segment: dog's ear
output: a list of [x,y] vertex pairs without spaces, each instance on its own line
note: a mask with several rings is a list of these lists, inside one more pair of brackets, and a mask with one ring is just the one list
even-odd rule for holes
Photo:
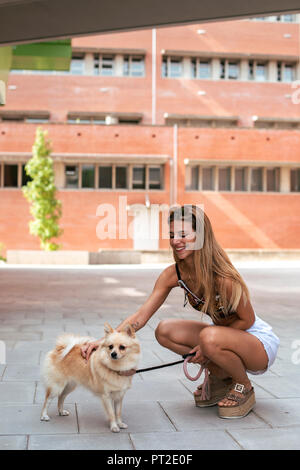
[[106,322],[104,325],[104,331],[106,335],[112,333],[114,331],[112,327]]
[[123,331],[128,334],[128,336],[132,337],[133,339],[135,336],[135,331],[133,327],[129,324],[126,324],[122,330]]

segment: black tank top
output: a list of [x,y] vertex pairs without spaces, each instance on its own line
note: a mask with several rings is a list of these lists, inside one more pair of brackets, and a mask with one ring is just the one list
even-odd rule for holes
[[[205,303],[204,297],[200,298],[195,294],[191,291],[181,278],[179,268],[177,263],[175,264],[178,280],[178,285],[185,290],[184,308],[188,301],[192,307],[198,311],[202,311],[203,306]],[[218,317],[222,319],[226,318],[224,311],[224,307],[221,304],[220,300],[220,296],[218,293],[216,296],[216,312],[215,312]],[[228,313],[229,316],[236,315],[236,312],[233,311]],[[206,313],[211,316],[208,312]]]

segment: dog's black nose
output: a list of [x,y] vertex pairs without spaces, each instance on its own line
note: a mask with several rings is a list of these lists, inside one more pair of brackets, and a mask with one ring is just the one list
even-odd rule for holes
[[111,356],[113,359],[117,359],[117,353],[116,352],[112,352],[111,355]]

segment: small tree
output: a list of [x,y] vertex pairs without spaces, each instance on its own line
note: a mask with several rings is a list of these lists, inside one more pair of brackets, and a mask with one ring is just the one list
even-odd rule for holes
[[25,167],[26,174],[32,179],[26,185],[22,187],[23,193],[26,199],[31,203],[30,212],[35,219],[29,222],[30,233],[40,238],[41,248],[47,251],[52,251],[60,249],[60,245],[49,241],[53,238],[59,237],[64,232],[59,228],[58,221],[62,213],[61,206],[61,202],[55,198],[56,188],[54,182],[54,178],[53,161],[50,156],[51,152],[51,144],[47,137],[48,132],[43,130],[39,127],[36,132],[36,136],[34,144],[32,148],[33,154],[32,158],[28,161]]

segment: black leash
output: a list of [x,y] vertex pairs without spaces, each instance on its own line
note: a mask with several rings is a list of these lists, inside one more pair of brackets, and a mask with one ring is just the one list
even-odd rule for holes
[[139,373],[148,371],[162,368],[167,367],[178,364],[183,363],[186,358],[190,356],[193,356],[197,353],[193,352],[195,353],[190,353],[182,355],[182,360],[170,363],[165,364],[158,366],[141,369],[136,370],[136,373]]

